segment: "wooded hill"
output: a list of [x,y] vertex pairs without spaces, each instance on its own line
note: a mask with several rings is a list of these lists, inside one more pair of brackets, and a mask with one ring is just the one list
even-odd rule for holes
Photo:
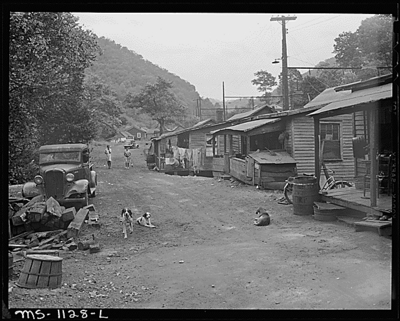
[[[197,101],[200,97],[194,85],[163,68],[152,63],[139,54],[104,37],[99,37],[97,41],[102,51],[102,53],[87,71],[101,78],[101,80],[113,90],[122,104],[124,114],[129,120],[134,119],[134,121],[145,121],[142,125],[149,126],[149,119],[131,110],[125,108],[123,103],[125,98],[128,93],[138,94],[145,85],[149,83],[155,83],[158,76],[168,81],[172,82],[173,87],[171,90],[182,104],[188,109],[188,121],[197,122],[196,115]],[[214,104],[207,98],[202,98],[201,106],[205,110],[202,112],[203,120],[206,115],[215,116],[215,111],[210,109],[214,109]]]

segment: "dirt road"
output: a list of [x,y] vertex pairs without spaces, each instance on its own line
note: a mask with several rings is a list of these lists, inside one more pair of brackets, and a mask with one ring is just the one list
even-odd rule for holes
[[[280,205],[276,201],[282,194],[260,190],[235,182],[202,177],[174,176],[147,170],[142,147],[132,150],[134,166],[128,170],[124,168],[122,145],[113,145],[113,167],[109,170],[105,165],[104,144],[97,144],[93,152],[98,178],[98,194],[92,201],[100,215],[101,226],[100,230],[85,228],[83,235],[95,234],[101,246],[101,252],[93,254],[82,251],[60,252],[63,259],[63,286],[55,290],[22,289],[14,285],[18,277],[17,271],[11,281],[10,308],[49,308],[53,307],[104,308],[238,309],[391,309],[391,239],[369,232],[355,232],[353,228],[339,222],[321,222],[313,220],[311,216],[295,216],[291,205]],[[136,218],[146,211],[152,212],[152,223],[157,227],[152,229],[135,225],[134,232],[124,239],[118,216],[124,206],[134,209]],[[271,225],[266,227],[257,227],[252,224],[256,209],[260,206],[266,207],[271,215]]]

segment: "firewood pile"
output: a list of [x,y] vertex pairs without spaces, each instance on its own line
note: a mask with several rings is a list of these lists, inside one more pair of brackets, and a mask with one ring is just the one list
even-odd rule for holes
[[[94,205],[90,205],[80,208],[77,213],[75,207],[66,208],[60,205],[54,198],[50,197],[45,201],[43,196],[40,195],[30,200],[18,197],[9,197],[9,248],[17,250],[32,250],[36,251],[57,250],[76,250],[81,231],[86,222],[88,226],[100,227],[99,216],[95,209]],[[91,246],[96,245],[92,238]]]
[[76,211],[74,207],[66,208],[60,205],[55,199],[51,197],[45,201],[43,196],[39,195],[30,200],[24,198],[10,197],[9,200],[9,219],[10,223],[9,230],[10,237],[29,231],[48,231],[62,229],[66,229],[74,219],[76,214]]

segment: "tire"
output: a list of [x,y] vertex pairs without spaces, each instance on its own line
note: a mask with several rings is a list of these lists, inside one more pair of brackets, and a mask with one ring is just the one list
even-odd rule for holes
[[289,204],[291,204],[293,203],[292,199],[293,185],[293,184],[287,182],[284,187],[284,194],[285,198]]
[[330,189],[338,189],[348,187],[352,187],[352,184],[348,182],[344,181],[337,181],[328,189],[332,190]]
[[88,206],[86,205],[89,205],[89,194],[87,190],[86,189],[85,195],[84,202],[83,200],[82,207]]

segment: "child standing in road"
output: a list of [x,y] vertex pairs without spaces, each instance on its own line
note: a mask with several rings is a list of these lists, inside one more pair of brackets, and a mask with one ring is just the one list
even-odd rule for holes
[[124,155],[125,159],[125,168],[128,168],[129,169],[131,162],[131,153],[128,147],[125,147]]
[[105,148],[105,153],[107,157],[107,164],[109,169],[111,169],[111,150],[110,145],[107,145],[106,150]]

